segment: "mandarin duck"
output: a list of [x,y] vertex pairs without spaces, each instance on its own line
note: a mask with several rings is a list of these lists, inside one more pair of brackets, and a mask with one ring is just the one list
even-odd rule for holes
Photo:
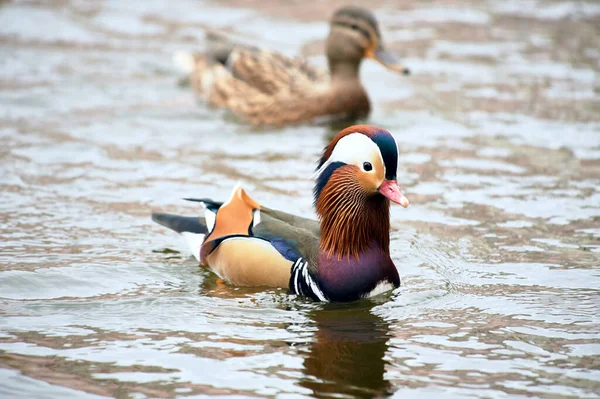
[[366,125],[355,125],[340,131],[325,149],[318,163],[314,193],[314,204],[319,221],[305,218],[265,207],[255,201],[239,186],[234,188],[231,198],[224,203],[206,199],[187,199],[204,203],[204,217],[185,217],[161,213],[151,214],[154,221],[184,235],[199,262],[233,285],[279,287],[288,288],[292,293],[321,301],[351,301],[378,294],[399,286],[400,278],[389,253],[390,235],[390,201],[407,207],[409,202],[400,190],[396,180],[398,161],[398,149],[394,137],[386,130]]
[[330,22],[330,32],[326,42],[326,54],[328,62],[329,74],[313,66],[300,57],[290,58],[278,53],[254,47],[232,43],[220,35],[213,33],[207,34],[208,50],[203,54],[175,53],[174,62],[189,74],[189,81],[196,92],[203,94],[212,106],[230,109],[237,116],[255,126],[262,125],[278,126],[311,121],[325,116],[335,120],[354,120],[370,113],[370,103],[366,92],[360,81],[359,74],[360,64],[364,58],[374,59],[390,70],[409,75],[409,70],[401,66],[397,58],[385,50],[377,22],[371,11],[357,7],[344,7],[335,12]]

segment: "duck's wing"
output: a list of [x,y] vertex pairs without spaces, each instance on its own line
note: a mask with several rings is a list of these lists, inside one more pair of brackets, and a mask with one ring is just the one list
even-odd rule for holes
[[[216,32],[207,32],[206,36],[207,42],[206,51],[201,53],[177,52],[174,56],[174,63],[190,75],[190,82],[197,91],[209,93],[212,86],[216,81],[226,80],[228,74],[235,80],[241,81],[257,92],[270,96],[280,93],[285,93],[300,96],[310,92],[315,85],[320,85],[328,82],[328,74],[300,57],[289,57],[276,52],[241,43],[236,43]],[[209,96],[209,101],[216,106],[220,106],[224,101]],[[248,95],[250,91],[245,89],[239,95]]]
[[274,95],[280,93],[286,93],[296,96],[303,96],[309,94],[316,86],[328,83],[328,75],[323,71],[315,67],[300,57],[288,57],[276,52],[258,48],[236,47],[230,54],[226,64],[233,77],[242,81],[266,95]]
[[334,120],[353,119],[369,114],[370,105],[363,87],[358,85],[337,88],[335,92],[331,89],[328,74],[300,57],[289,57],[279,53],[246,45],[234,43],[216,34],[210,34],[207,49],[203,54],[177,53],[174,58],[176,63],[189,74],[189,79],[195,90],[202,93],[210,105],[220,108],[228,108],[237,116],[255,126],[283,126],[289,124],[319,120],[323,117]]
[[277,220],[291,226],[305,230],[316,237],[320,237],[320,224],[317,220],[296,215],[285,212],[284,211],[276,210],[262,206],[261,209],[261,216],[268,224],[269,218],[265,219],[264,216],[266,215],[270,218]]
[[[280,252],[288,259],[295,261],[301,257],[312,266],[316,266],[320,239],[319,228],[319,223],[316,221],[291,215],[284,212],[273,211],[266,209],[261,209],[259,222],[254,225],[252,231],[254,235],[268,240],[280,248]],[[276,217],[273,212],[285,217]]]
[[344,117],[346,113],[344,107],[336,103],[331,93],[326,89],[315,89],[308,95],[296,96],[286,92],[280,92],[273,96],[267,95],[253,88],[240,80],[232,78],[228,80],[224,79],[217,81],[211,86],[211,90],[208,96],[209,102],[215,106],[228,108],[239,118],[255,126],[283,126],[289,124],[313,121],[328,115]]
[[212,106],[229,109],[237,116],[254,125],[282,125],[312,120],[323,115],[335,114],[337,109],[345,110],[344,100],[336,99],[329,89],[329,83],[313,81],[312,77],[302,72],[304,63],[299,61],[296,68],[287,68],[287,63],[280,61],[285,58],[291,64],[292,60],[280,55],[262,50],[236,50],[230,56],[227,67],[217,64],[205,70],[201,76],[202,90],[208,101]]
[[318,248],[319,238],[315,233],[314,224],[318,222],[303,218],[297,218],[298,226],[287,223],[295,217],[287,213],[266,209],[261,213],[261,206],[249,197],[241,187],[236,187],[230,199],[224,203],[208,200],[193,200],[205,203],[205,218],[192,218],[161,214],[153,214],[153,220],[183,234],[202,233],[202,241],[197,241],[190,246],[201,263],[208,266],[221,277],[236,285],[247,286],[256,286],[289,287],[292,265],[300,259],[316,259],[315,255]]
[[[254,210],[252,225],[250,228],[250,235],[256,237],[265,239],[272,243],[287,260],[294,261],[301,257],[308,260],[312,263],[316,263],[316,255],[320,238],[320,223],[316,220],[261,206],[259,210]],[[205,198],[185,198],[185,200],[195,202],[201,202],[210,210],[215,213],[224,203]],[[174,230],[174,227],[167,226]],[[185,223],[184,219],[180,223]]]
[[213,79],[209,89],[206,93],[207,99],[212,105],[229,109],[237,116],[255,126],[280,126],[297,123],[315,121],[325,117],[329,120],[349,120],[367,115],[370,109],[370,104],[364,88],[360,85],[348,85],[333,89],[328,85],[309,85],[303,94],[297,95],[288,91],[280,91],[273,95],[268,95],[241,80],[234,77],[222,67],[213,69],[217,78]]

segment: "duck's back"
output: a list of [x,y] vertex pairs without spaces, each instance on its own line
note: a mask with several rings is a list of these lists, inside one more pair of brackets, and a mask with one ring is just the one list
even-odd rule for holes
[[276,52],[263,49],[251,48],[236,48],[229,56],[226,66],[234,78],[244,82],[255,89],[267,95],[274,96],[284,94],[303,97],[316,90],[319,86],[328,84],[328,75],[323,71],[315,67],[300,57],[291,58]]
[[176,55],[175,61],[184,70],[191,73],[192,77],[191,83],[197,91],[208,93],[210,88],[215,82],[215,74],[221,80],[226,76],[222,72],[227,71],[233,79],[243,82],[251,88],[261,93],[271,96],[283,93],[300,96],[309,92],[316,86],[328,83],[328,74],[312,65],[300,57],[289,57],[277,52],[239,43],[235,43],[216,33],[207,33],[207,48],[205,52],[187,56],[184,52]]
[[175,60],[182,68],[190,73],[190,81],[195,90],[202,93],[212,106],[229,109],[236,115],[254,125],[267,125],[276,126],[311,121],[325,116],[335,120],[343,119],[352,120],[367,115],[371,109],[366,92],[358,80],[339,85],[332,84],[328,73],[312,65],[306,60],[300,57],[289,57],[277,52],[228,42],[217,36],[211,38],[207,53],[192,55],[179,54]]

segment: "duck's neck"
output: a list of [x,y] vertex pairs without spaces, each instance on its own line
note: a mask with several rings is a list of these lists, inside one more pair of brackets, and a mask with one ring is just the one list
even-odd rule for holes
[[326,97],[325,101],[319,102],[315,102],[315,106],[319,107],[320,112],[336,116],[336,118],[352,121],[365,116],[369,113],[371,108],[369,99],[367,93],[361,83],[359,77],[359,63],[332,63],[330,60],[330,68],[331,72],[329,89],[326,93]]
[[359,82],[360,80],[359,74],[360,70],[360,65],[361,61],[359,60],[355,62],[343,62],[335,61],[330,59],[328,60],[331,82],[333,85],[341,83],[348,84],[348,82]]
[[320,234],[321,232],[320,249],[321,253],[327,257],[341,259],[347,257],[359,258],[360,254],[370,249],[378,249],[389,255],[390,224],[389,209],[390,204],[388,199],[381,195],[364,196],[355,190],[342,189],[340,193],[320,199],[316,203],[317,211],[321,220]]

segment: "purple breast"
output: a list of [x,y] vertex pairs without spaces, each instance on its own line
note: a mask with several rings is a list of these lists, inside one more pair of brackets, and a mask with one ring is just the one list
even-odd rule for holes
[[319,285],[326,296],[332,301],[350,301],[359,299],[374,289],[379,282],[387,281],[397,288],[400,284],[400,279],[396,268],[389,255],[377,247],[372,247],[360,254],[358,258],[352,257],[345,257],[338,260],[337,256],[328,257],[324,254],[319,255],[318,272]]

